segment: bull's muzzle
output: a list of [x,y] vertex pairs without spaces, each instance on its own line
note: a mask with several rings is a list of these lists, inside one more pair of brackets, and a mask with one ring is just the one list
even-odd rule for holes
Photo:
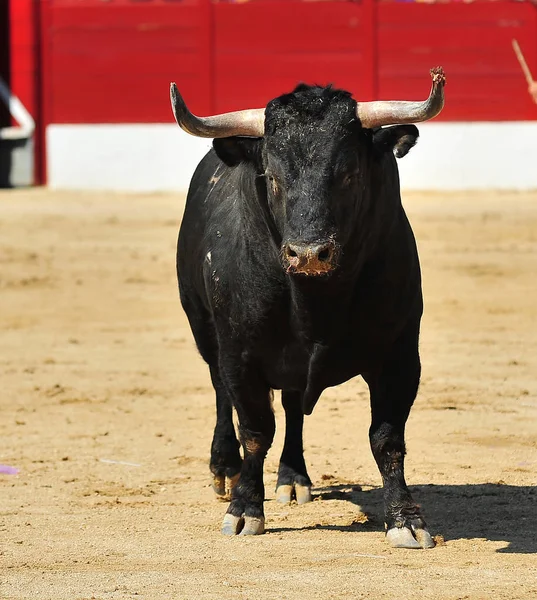
[[336,244],[332,241],[315,244],[291,243],[287,243],[282,246],[282,253],[284,264],[288,273],[312,276],[324,275],[329,273],[336,267],[337,253]]

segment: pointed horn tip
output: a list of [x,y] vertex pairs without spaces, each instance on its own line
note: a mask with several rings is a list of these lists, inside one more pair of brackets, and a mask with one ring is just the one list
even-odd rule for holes
[[170,99],[174,113],[177,115],[179,111],[183,110],[187,107],[184,106],[184,101],[177,87],[175,81],[170,84]]
[[175,105],[177,98],[177,87],[174,81],[173,83],[170,83],[170,98],[172,105]]
[[446,79],[444,71],[442,67],[438,66],[439,67],[431,68],[430,73],[432,78],[433,84],[435,84],[443,86],[446,84]]
[[181,95],[179,93],[175,82],[170,82],[170,101],[173,114],[178,125],[182,127],[180,118],[182,99]]

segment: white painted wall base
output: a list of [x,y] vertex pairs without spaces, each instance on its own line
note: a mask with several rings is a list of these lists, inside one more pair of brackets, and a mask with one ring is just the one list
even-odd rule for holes
[[[211,140],[194,138],[181,131],[175,124],[149,124],[113,125],[50,125],[47,129],[48,186],[57,189],[88,189],[132,191],[186,191],[195,167],[211,145]],[[425,190],[429,189],[452,190],[497,188],[522,190],[537,189],[537,122],[460,123],[428,123],[420,125],[420,138],[418,144],[399,164],[403,189]]]
[[175,124],[115,124],[89,125],[77,124],[73,125],[49,125],[46,132],[47,156],[47,181],[49,186],[55,189],[138,191],[186,191],[198,162],[211,147],[212,140],[195,138],[185,133]]

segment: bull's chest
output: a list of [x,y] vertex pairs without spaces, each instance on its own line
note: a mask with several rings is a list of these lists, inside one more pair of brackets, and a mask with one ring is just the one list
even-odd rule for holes
[[326,344],[311,342],[299,335],[291,334],[284,339],[274,340],[265,347],[267,351],[263,352],[262,363],[265,378],[272,388],[304,391],[309,388],[319,389],[319,393],[324,389],[341,383],[361,373],[367,365],[367,354],[364,350],[364,345],[351,335],[341,337]]
[[272,388],[303,391],[314,390],[320,394],[324,389],[344,382],[375,367],[393,341],[393,337],[398,328],[397,319],[391,300],[369,288],[366,293],[356,294],[352,291],[338,295],[332,294],[309,293],[304,295],[284,294],[266,305],[272,307],[264,312],[265,317],[257,322],[255,327],[243,327],[243,331],[256,332],[249,337],[250,348],[262,370],[264,378]]

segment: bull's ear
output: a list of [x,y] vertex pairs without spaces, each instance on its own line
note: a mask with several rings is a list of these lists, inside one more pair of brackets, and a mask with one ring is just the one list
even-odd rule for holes
[[213,147],[218,157],[228,166],[234,167],[244,162],[252,163],[255,165],[261,165],[261,160],[262,138],[235,137],[213,139]]
[[373,142],[375,147],[382,153],[392,150],[397,158],[403,158],[416,143],[419,136],[419,131],[415,125],[396,125],[388,127],[376,129],[373,133]]

